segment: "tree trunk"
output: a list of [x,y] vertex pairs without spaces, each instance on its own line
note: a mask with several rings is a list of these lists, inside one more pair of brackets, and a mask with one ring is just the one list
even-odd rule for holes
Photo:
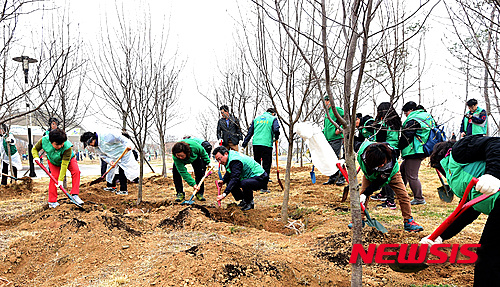
[[138,188],[138,192],[137,205],[139,205],[142,201],[142,194],[143,180],[144,166],[144,162],[145,158],[144,157],[144,153],[141,148],[140,152],[139,150],[140,160],[140,170]]
[[283,224],[288,224],[288,204],[289,200],[290,182],[290,176],[291,166],[293,158],[293,134],[292,127],[290,127],[290,135],[288,143],[288,147],[287,162],[286,168],[285,179],[283,195],[283,201],[281,213],[281,219]]

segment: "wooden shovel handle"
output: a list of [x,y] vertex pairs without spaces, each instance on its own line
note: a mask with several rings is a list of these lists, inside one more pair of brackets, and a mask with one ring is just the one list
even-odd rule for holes
[[101,177],[103,177],[103,178],[109,173],[111,169],[115,168],[117,164],[125,154],[131,150],[131,148],[129,147],[127,147],[120,156]]

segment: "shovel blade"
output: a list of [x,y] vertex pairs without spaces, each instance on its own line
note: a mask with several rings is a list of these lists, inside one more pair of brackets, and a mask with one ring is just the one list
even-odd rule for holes
[[383,233],[387,233],[388,231],[382,224],[375,219],[371,218],[367,210],[365,208],[365,212],[364,210],[366,217],[368,226],[376,228],[378,230]]
[[185,201],[181,202],[181,205],[187,204],[192,205],[194,202],[193,197],[194,199],[194,195],[192,195],[189,200],[183,200]]
[[104,179],[103,177],[100,177],[90,182],[89,186],[90,184],[90,186],[101,182],[105,180]]
[[450,203],[453,201],[454,195],[452,191],[447,184],[444,186],[438,187],[438,194],[440,199],[445,202]]
[[396,272],[403,273],[415,273],[425,269],[430,266],[425,263],[399,263],[398,260],[398,255],[392,255],[386,258],[389,260],[395,260],[395,263],[389,264],[388,264],[391,269]]
[[314,185],[316,183],[316,179],[315,172],[310,172],[311,181]]

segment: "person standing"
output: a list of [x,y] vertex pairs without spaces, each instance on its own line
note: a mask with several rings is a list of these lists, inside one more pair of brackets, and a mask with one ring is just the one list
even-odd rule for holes
[[462,137],[466,136],[475,135],[487,135],[487,129],[488,123],[486,111],[478,106],[478,103],[476,99],[471,99],[466,102],[469,112],[465,114],[463,120],[461,124],[460,132]]
[[[195,196],[200,201],[205,201],[204,194],[204,184],[198,186],[196,182],[199,182],[203,177],[205,173],[207,165],[210,165],[210,159],[204,147],[199,144],[197,140],[191,139],[183,139],[182,141],[175,143],[172,148],[173,162],[174,160],[173,171],[173,178],[176,191],[176,202],[180,202],[184,200],[185,196],[182,180],[183,179],[187,182],[189,186],[193,187],[193,191],[196,190]],[[195,178],[194,180],[187,170],[186,164],[191,164],[195,174]]]
[[261,165],[251,158],[247,156],[232,150],[228,151],[225,147],[219,146],[214,149],[213,154],[216,160],[225,166],[227,172],[225,174],[222,180],[217,181],[221,185],[226,183],[226,187],[223,193],[217,197],[218,202],[231,193],[236,201],[242,200],[238,205],[244,211],[254,208],[253,191],[256,190],[263,189],[269,180],[269,176],[264,170]]
[[[84,144],[84,147],[90,146],[94,147],[97,154],[108,164],[113,165],[126,149],[133,149],[133,143],[126,137],[120,133],[116,132],[86,132],[80,137],[80,141]],[[118,170],[118,176],[120,184],[120,190],[116,191],[116,181],[113,180],[116,172],[116,167],[109,172],[106,177],[107,187],[103,190],[115,192],[118,195],[128,195],[127,184],[127,179],[131,181],[139,177],[139,166],[137,162],[134,158],[132,152],[128,152],[116,163]]]
[[[338,160],[342,158],[343,137],[342,130],[338,128],[329,120],[328,115],[325,115],[323,132],[328,142],[334,151],[338,158]],[[340,171],[337,171],[336,173],[330,176],[328,181],[323,183],[323,185],[334,184],[341,185],[345,184],[345,180],[343,176],[340,175]],[[329,96],[325,96],[324,98],[329,114],[330,118],[340,126],[340,124],[338,120],[335,116],[333,112],[333,108],[330,101]],[[338,113],[342,118],[344,115],[344,111],[341,107],[336,107]]]
[[[9,158],[8,149],[10,145],[10,161],[12,164],[13,176],[17,178],[17,171],[22,169],[22,164],[20,154],[19,154],[15,145],[16,141],[13,135],[7,133],[7,127],[4,123],[0,129],[1,140],[0,149],[0,156],[2,163],[2,174],[9,174]],[[1,175],[1,185],[7,185],[7,176]]]
[[[368,208],[368,201],[366,201],[371,195],[375,191],[387,185],[389,185],[396,195],[400,206],[402,215],[404,219],[403,224],[405,231],[412,232],[420,232],[424,228],[415,222],[411,214],[411,209],[410,200],[404,184],[402,178],[399,168],[396,151],[387,142],[381,143],[366,141],[360,146],[357,159],[361,169],[363,171],[362,184],[360,190],[360,202],[364,204]],[[353,228],[351,223],[348,227]],[[363,220],[363,226],[366,224]]]
[[57,128],[50,131],[48,135],[43,136],[35,145],[31,150],[35,163],[40,162],[39,151],[43,149],[47,155],[47,159],[51,174],[58,179],[57,183],[50,178],[48,201],[49,208],[56,208],[59,204],[57,201],[57,188],[62,187],[66,171],[69,170],[72,178],[72,187],[70,193],[75,201],[80,205],[84,203],[79,197],[80,173],[79,167],[72,149],[73,145],[67,138],[67,134],[62,130]]
[[58,119],[54,117],[50,117],[52,118],[49,118],[48,123],[49,127],[48,128],[45,132],[44,135],[48,135],[50,132],[51,131],[57,129],[59,124],[60,123]]
[[427,142],[430,133],[430,129],[436,126],[434,118],[420,105],[417,106],[416,102],[410,101],[403,105],[402,110],[407,118],[403,124],[402,132],[398,146],[401,151],[401,155],[403,159],[401,166],[401,172],[405,185],[409,184],[413,194],[414,198],[411,202],[412,205],[426,204],[425,198],[423,197],[421,184],[418,177],[419,170],[422,160],[427,156],[424,154],[423,145]]
[[217,131],[217,136],[218,140],[222,140],[222,145],[229,149],[233,150],[238,151],[238,146],[239,142],[242,138],[241,127],[240,129],[239,121],[234,116],[229,114],[229,109],[227,105],[222,105],[220,108],[222,118],[218,120]]
[[456,217],[452,224],[444,230],[442,234],[432,241],[426,235],[419,244],[440,244],[456,235],[464,228],[478,218],[480,214],[488,214],[479,242],[480,246],[477,250],[477,258],[474,271],[474,286],[497,286],[500,279],[500,263],[498,259],[500,255],[500,249],[498,245],[500,238],[499,224],[500,216],[500,204],[498,191],[500,187],[500,138],[477,135],[465,136],[459,142],[451,141],[437,143],[430,157],[431,166],[444,174],[451,189],[459,198],[463,197],[465,189],[473,177],[478,178],[478,182],[468,195],[468,201],[485,194],[492,194],[490,197],[474,205]]
[[[276,111],[272,108],[270,108],[260,116],[254,119],[242,144],[243,149],[247,147],[249,141],[253,136],[252,146],[253,144],[254,159],[257,163],[261,163],[264,170],[269,176],[272,163],[273,142],[278,140],[280,132],[279,131],[279,123],[276,117]],[[261,193],[269,193],[267,182],[265,186],[262,190],[261,188]]]

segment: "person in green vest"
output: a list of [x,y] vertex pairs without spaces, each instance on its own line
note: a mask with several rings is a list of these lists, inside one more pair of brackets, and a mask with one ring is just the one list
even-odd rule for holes
[[494,194],[468,209],[455,219],[453,223],[438,237],[432,242],[427,235],[419,243],[431,245],[450,239],[475,220],[481,213],[488,216],[479,242],[480,246],[477,250],[477,259],[474,272],[474,286],[496,286],[500,280],[500,248],[498,244],[500,240],[500,231],[499,227],[500,217],[500,204],[498,191],[500,187],[500,138],[475,135],[465,137],[456,143],[453,140],[436,144],[430,158],[430,164],[446,176],[447,181],[455,195],[461,198],[472,177],[480,179],[468,195],[469,201],[483,194]]
[[[381,102],[377,108],[377,111],[375,129],[376,131],[373,137],[373,141],[380,142],[386,142],[393,148],[397,159],[400,153],[398,149],[399,135],[402,125],[400,116],[397,113],[390,102]],[[384,201],[380,204],[377,207],[396,209],[396,205],[394,201],[394,192],[390,186],[387,185],[382,188],[380,193],[371,196],[372,200]]]
[[[16,144],[16,140],[12,134],[8,133],[7,125],[3,124],[0,127],[0,137],[1,141],[0,146],[0,159],[2,163],[1,185],[7,185],[7,177],[2,174],[9,174],[9,164],[12,164],[13,177],[17,177],[17,172],[22,169],[21,157],[15,145]],[[10,161],[9,156],[8,150],[10,146]]]
[[408,184],[413,193],[414,198],[411,202],[412,205],[426,204],[425,198],[423,197],[421,184],[418,177],[421,161],[427,157],[424,153],[423,146],[427,141],[430,133],[430,129],[436,126],[435,120],[433,118],[421,105],[417,105],[414,101],[410,101],[404,104],[402,109],[406,117],[401,134],[400,140],[398,146],[401,151],[401,155],[403,159],[401,166],[401,172],[405,185]]
[[218,181],[219,185],[227,184],[223,193],[217,196],[217,200],[220,201],[226,197],[231,193],[236,201],[242,201],[238,204],[243,212],[254,208],[253,191],[256,190],[263,189],[269,180],[269,176],[262,167],[261,165],[251,158],[235,151],[228,151],[224,146],[219,146],[214,149],[213,154],[216,160],[225,166],[226,172],[222,180]]
[[467,101],[467,105],[469,112],[465,114],[461,124],[460,132],[462,137],[472,135],[486,135],[487,131],[488,123],[486,111],[478,106],[478,103],[476,99],[471,99]]
[[[206,168],[210,163],[210,159],[205,149],[194,139],[183,139],[182,141],[176,142],[172,148],[173,162],[174,160],[173,171],[173,178],[176,191],[176,201],[179,202],[183,201],[185,197],[182,180],[183,179],[187,182],[189,186],[193,187],[193,191],[196,190],[196,198],[201,201],[205,201],[204,194],[204,184],[198,186],[196,182],[199,182],[204,175]],[[186,168],[186,164],[191,164],[193,168],[195,176],[194,180]]]
[[58,179],[57,183],[51,179],[49,183],[49,188],[48,203],[50,208],[54,208],[58,206],[57,197],[57,188],[62,187],[66,171],[69,170],[72,177],[72,187],[70,193],[78,204],[83,204],[84,202],[79,198],[80,171],[73,150],[72,151],[73,144],[67,140],[67,134],[62,130],[57,128],[41,138],[35,145],[31,151],[35,162],[40,162],[39,151],[43,149],[45,151],[50,169],[51,174]]
[[[338,159],[342,159],[343,135],[342,130],[338,128],[329,120],[328,115],[325,115],[323,133],[326,139],[334,151],[338,158]],[[323,185],[334,184],[341,185],[345,184],[345,180],[343,176],[342,177],[339,170],[336,173],[330,176],[328,181],[323,183]],[[326,106],[329,112],[329,115],[332,120],[337,123],[339,127],[341,126],[337,118],[335,117],[329,96],[325,96],[324,98]],[[342,118],[344,115],[344,111],[341,107],[336,107],[338,113]]]
[[[254,155],[254,159],[257,163],[261,163],[263,168],[269,176],[272,163],[273,142],[278,140],[280,132],[279,131],[279,123],[276,117],[276,113],[273,108],[269,108],[266,112],[254,119],[250,127],[242,145],[243,149],[247,147],[248,143],[253,135],[253,140],[252,142]],[[261,191],[261,193],[269,193],[268,186],[267,184]]]
[[[389,185],[395,193],[399,203],[404,221],[404,230],[411,232],[418,232],[423,230],[423,227],[416,223],[412,217],[411,210],[410,200],[401,176],[397,159],[397,152],[387,143],[378,143],[369,141],[365,141],[361,146],[359,150],[357,159],[363,173],[362,181],[360,191],[360,202],[364,204],[368,209],[368,203],[367,199],[377,190],[387,185]],[[352,229],[352,223],[348,226]],[[363,226],[366,224],[363,220]]]

